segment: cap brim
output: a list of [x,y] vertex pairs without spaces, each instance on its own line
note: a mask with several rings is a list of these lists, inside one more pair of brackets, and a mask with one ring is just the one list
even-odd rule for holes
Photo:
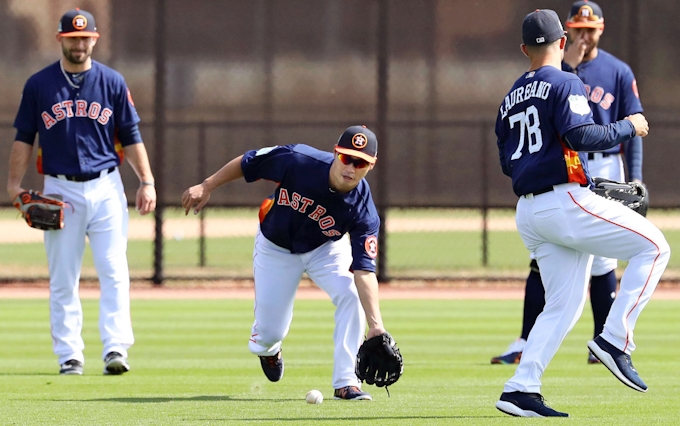
[[363,159],[372,164],[376,162],[377,158],[369,155],[360,151],[344,148],[336,146],[335,151],[343,154],[357,157]]
[[97,38],[101,35],[100,34],[96,32],[82,31],[74,31],[76,32],[60,33],[59,34],[60,36],[65,37],[90,37]]
[[567,22],[565,27],[572,28],[593,28],[600,29],[604,28],[604,22]]

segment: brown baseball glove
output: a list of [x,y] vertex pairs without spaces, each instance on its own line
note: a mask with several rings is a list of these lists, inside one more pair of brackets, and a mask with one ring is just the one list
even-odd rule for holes
[[53,194],[47,195],[42,195],[39,191],[27,190],[18,194],[14,201],[14,206],[19,210],[29,226],[37,229],[46,230],[57,230],[64,228],[64,216],[63,211],[65,204],[62,200],[60,195]]

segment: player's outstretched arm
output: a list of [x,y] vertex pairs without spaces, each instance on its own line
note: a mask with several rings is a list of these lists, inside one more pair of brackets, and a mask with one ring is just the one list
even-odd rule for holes
[[243,155],[242,155],[230,161],[217,172],[206,179],[200,184],[188,188],[182,195],[182,205],[185,210],[185,215],[188,215],[190,209],[194,208],[194,214],[198,214],[202,208],[206,205],[209,200],[211,192],[215,189],[227,183],[235,180],[244,176],[241,166],[241,162]]
[[365,312],[368,328],[367,339],[377,336],[385,332],[379,306],[379,296],[378,281],[375,272],[360,271],[354,271],[355,282],[362,306]]

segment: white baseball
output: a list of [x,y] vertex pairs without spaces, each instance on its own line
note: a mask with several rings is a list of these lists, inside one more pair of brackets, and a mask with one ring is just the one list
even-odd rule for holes
[[323,397],[322,393],[318,390],[310,390],[306,395],[306,402],[309,404],[321,404],[323,401]]

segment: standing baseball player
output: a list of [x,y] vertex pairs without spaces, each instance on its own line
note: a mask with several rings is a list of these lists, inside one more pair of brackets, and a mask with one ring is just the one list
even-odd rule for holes
[[64,229],[45,231],[44,239],[50,274],[50,318],[54,352],[58,357],[61,374],[83,374],[84,344],[81,334],[83,315],[79,295],[79,281],[86,236],[90,243],[101,289],[99,324],[101,340],[103,344],[104,374],[121,374],[129,370],[127,351],[134,341],[130,315],[129,274],[126,256],[128,219],[127,203],[118,167],[125,157],[141,181],[136,194],[136,207],[141,215],[154,211],[156,202],[154,180],[138,126],[139,119],[124,79],[119,73],[91,59],[91,54],[99,36],[91,13],[76,8],[62,15],[56,37],[61,46],[62,58],[29,78],[24,88],[23,95],[15,122],[17,133],[11,152],[7,189],[11,199],[23,191],[21,182],[30,161],[35,135],[39,135],[37,169],[44,177],[44,194],[59,194],[67,206],[64,212]]
[[635,348],[633,332],[638,316],[649,300],[669,260],[670,249],[662,233],[647,219],[619,203],[596,195],[590,189],[592,182],[584,155],[577,151],[594,152],[609,149],[636,135],[647,136],[649,124],[640,113],[607,125],[594,124],[585,86],[576,75],[560,70],[567,39],[557,14],[551,10],[538,10],[527,15],[523,20],[521,49],[530,61],[530,68],[515,83],[500,106],[496,125],[500,162],[503,172],[512,178],[513,191],[519,198],[516,208],[517,227],[525,245],[537,261],[545,290],[546,304],[530,333],[515,375],[507,381],[496,407],[507,414],[526,417],[569,416],[547,406],[541,394],[541,377],[563,340],[581,315],[585,302],[593,255],[621,259],[629,262],[621,281],[621,290],[613,304],[602,333],[588,343],[588,348],[621,382],[643,393],[648,388],[632,365],[630,354]]
[[273,383],[283,378],[284,368],[281,347],[292,320],[295,295],[304,272],[329,295],[336,308],[335,315],[333,388],[335,399],[354,400],[372,400],[371,396],[363,390],[355,372],[355,361],[368,321],[368,339],[385,333],[379,307],[377,279],[375,273],[380,220],[373,202],[369,186],[364,177],[374,167],[377,157],[377,140],[375,134],[364,126],[351,126],[339,138],[333,153],[321,151],[303,144],[278,146],[249,151],[232,160],[202,183],[186,190],[181,198],[186,214],[193,208],[195,215],[205,206],[214,190],[220,186],[243,177],[248,182],[264,179],[279,183],[275,193],[263,202],[259,213],[260,225],[255,241],[253,264],[255,287],[255,318],[249,343],[250,352],[259,356],[264,374]]
[[[564,71],[574,73],[584,82],[589,103],[595,123],[605,125],[643,111],[639,97],[635,78],[629,66],[597,46],[604,29],[604,20],[601,8],[596,3],[586,0],[575,2],[571,7],[566,22],[568,41],[561,67]],[[587,153],[590,176],[625,182],[623,155],[628,172],[628,181],[642,182],[642,137],[636,136],[619,145],[604,151]],[[590,284],[590,296],[594,322],[594,336],[601,334],[617,290],[616,259],[594,256]],[[526,282],[523,322],[521,335],[502,355],[492,358],[491,364],[507,364],[519,362],[527,337],[545,303],[544,289],[537,263],[532,259],[530,272]],[[594,364],[600,361],[589,352],[588,363]]]

